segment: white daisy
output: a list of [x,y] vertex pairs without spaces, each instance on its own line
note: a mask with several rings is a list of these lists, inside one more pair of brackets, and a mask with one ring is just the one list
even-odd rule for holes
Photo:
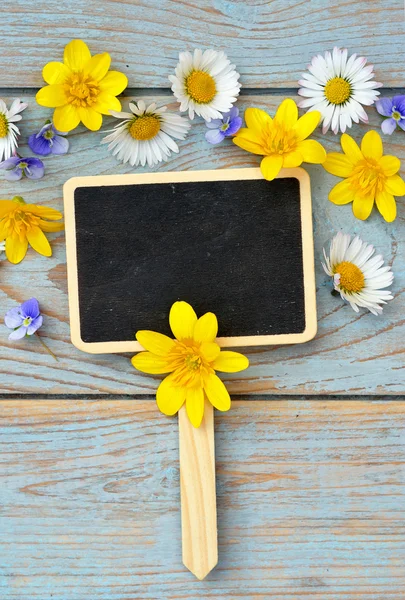
[[231,64],[224,52],[208,49],[203,52],[199,49],[195,49],[193,54],[185,52],[179,54],[179,62],[175,70],[175,75],[170,75],[169,79],[172,83],[172,90],[180,105],[180,111],[184,112],[188,110],[190,119],[194,119],[194,114],[203,117],[208,123],[213,119],[222,118],[222,113],[229,111],[239,95],[241,85],[238,81],[240,76],[235,69],[235,65]]
[[159,107],[154,103],[146,107],[145,102],[141,100],[136,103],[129,103],[129,107],[132,112],[121,112],[109,111],[112,115],[121,120],[115,127],[110,134],[103,139],[101,143],[109,143],[108,149],[112,150],[117,159],[124,163],[128,162],[133,166],[149,164],[150,168],[162,161],[166,161],[172,152],[179,153],[179,148],[172,138],[184,140],[190,127],[189,121],[179,115],[166,112],[167,106]]
[[309,72],[302,73],[303,78],[298,82],[301,87],[298,91],[299,95],[306,97],[298,105],[302,108],[319,111],[323,118],[323,133],[327,132],[330,127],[336,135],[340,130],[343,134],[346,129],[351,127],[353,122],[368,122],[368,117],[362,105],[368,106],[373,104],[379,95],[376,89],[384,85],[374,81],[373,65],[366,66],[367,59],[353,54],[348,59],[348,50],[335,47],[332,53],[326,52],[324,56],[320,55],[314,56],[308,68]]
[[11,157],[18,147],[17,137],[20,133],[19,129],[14,123],[19,121],[23,118],[19,113],[23,111],[29,104],[23,103],[17,97],[13,102],[9,110],[4,101],[0,98],[0,162]]
[[5,241],[0,241],[0,260],[3,260],[5,257]]
[[357,235],[352,241],[350,235],[339,232],[333,239],[330,246],[329,258],[323,249],[326,264],[322,263],[325,272],[333,278],[334,287],[340,294],[343,299],[348,301],[355,312],[359,312],[359,307],[366,308],[375,315],[382,314],[382,307],[380,306],[393,298],[391,292],[383,289],[388,287],[392,284],[394,276],[389,266],[384,266],[384,258],[380,255],[373,256],[375,250],[373,246],[363,242]]

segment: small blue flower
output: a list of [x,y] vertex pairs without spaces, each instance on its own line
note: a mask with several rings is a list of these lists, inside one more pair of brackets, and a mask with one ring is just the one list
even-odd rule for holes
[[401,129],[405,131],[405,95],[400,95],[391,99],[387,98],[381,98],[376,103],[376,109],[382,116],[389,117],[382,122],[381,128],[384,134],[391,135],[398,125]]
[[28,140],[28,145],[33,152],[39,155],[46,156],[50,154],[61,155],[67,153],[69,148],[69,141],[64,137],[66,134],[55,129],[55,128],[51,122],[47,122],[37,134],[32,134]]
[[38,301],[34,298],[31,298],[18,307],[11,309],[5,316],[5,324],[8,328],[13,330],[9,337],[10,340],[18,340],[24,338],[22,337],[33,335],[41,326],[43,322],[43,318],[40,312]]
[[9,181],[16,181],[21,179],[23,175],[30,179],[39,179],[43,177],[44,173],[44,164],[40,159],[34,158],[21,158],[17,156],[14,156],[0,163],[0,169],[5,169],[5,179]]
[[222,115],[222,119],[215,119],[205,123],[210,131],[206,132],[205,137],[208,142],[212,144],[217,144],[223,141],[225,137],[229,137],[235,135],[242,125],[242,120],[239,116],[239,111],[237,107],[232,107],[232,109]]

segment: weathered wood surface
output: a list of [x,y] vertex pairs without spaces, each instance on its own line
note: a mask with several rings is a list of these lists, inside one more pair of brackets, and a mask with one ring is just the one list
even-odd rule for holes
[[353,2],[349,0],[269,0],[230,1],[226,0],[162,0],[158,2],[143,0],[85,0],[50,0],[46,2],[28,3],[24,0],[7,0],[2,6],[0,41],[0,59],[1,87],[42,86],[41,68],[51,60],[60,60],[65,44],[73,38],[85,38],[93,53],[108,51],[112,54],[114,68],[127,73],[130,87],[169,87],[168,74],[174,70],[180,51],[197,47],[223,49],[238,67],[243,85],[257,88],[296,87],[300,75],[313,54],[330,49],[335,45],[346,46],[352,51],[368,57],[375,65],[378,79],[389,86],[403,86],[405,72],[403,56],[404,5],[402,0],[366,0]]
[[0,490],[0,593],[2,600],[205,600],[209,599],[278,600],[386,600],[402,600],[405,587],[405,402],[314,401],[235,402],[230,413],[215,417],[219,545],[219,566],[201,583],[182,566],[179,489],[178,436],[177,419],[161,416],[151,401],[1,401],[0,406],[0,455],[2,479]]
[[[330,203],[327,198],[328,192],[338,179],[326,173],[320,165],[308,168],[312,178],[312,184],[318,313],[318,335],[312,342],[302,345],[249,349],[250,367],[247,371],[228,377],[230,391],[234,394],[276,393],[281,394],[405,394],[404,352],[405,348],[405,256],[404,199],[398,199],[398,219],[392,224],[386,224],[377,212],[364,224],[353,217],[350,205],[339,207]],[[36,340],[24,340],[18,343],[8,341],[6,327],[0,327],[0,393],[136,394],[155,392],[157,379],[135,372],[127,355],[87,355],[74,348],[70,342],[68,315],[64,233],[53,235],[54,256],[48,260],[31,251],[21,265],[12,265],[4,261],[0,264],[0,308],[2,313],[30,296],[37,296],[46,316],[42,332],[50,346],[60,359],[58,364],[44,350]],[[363,311],[356,314],[338,298],[331,297],[331,285],[321,266],[322,248],[339,229],[353,234],[358,233],[378,248],[392,265],[395,275],[393,290],[395,298],[378,318]],[[18,194],[35,203],[42,203],[62,209],[62,183],[72,176],[131,172],[131,167],[122,165],[109,155],[106,147],[98,145],[104,133],[92,133],[79,129],[70,136],[71,150],[67,156],[46,158],[46,175],[42,180],[34,182],[27,180],[12,184],[1,180],[1,196],[6,198]],[[188,139],[180,143],[180,153],[159,169],[176,170],[241,167],[259,165],[259,158],[234,146],[230,140],[217,147],[210,146],[204,139],[205,124],[194,121]],[[24,139],[39,127],[50,114],[49,110],[36,106],[33,98],[25,96],[30,105],[21,126]],[[239,104],[241,111],[249,105],[260,106],[273,112],[283,96],[244,96]],[[402,159],[405,173],[404,133],[394,133],[391,137],[384,136],[385,152],[396,154]],[[318,138],[330,149],[338,150],[338,136],[318,134]],[[359,140],[368,127],[355,125],[350,132]],[[373,126],[378,127],[381,119],[372,107],[368,112]],[[103,129],[108,129],[113,121],[108,118]],[[160,97],[161,102],[171,102],[170,97]],[[117,218],[125,218],[117,206]]]

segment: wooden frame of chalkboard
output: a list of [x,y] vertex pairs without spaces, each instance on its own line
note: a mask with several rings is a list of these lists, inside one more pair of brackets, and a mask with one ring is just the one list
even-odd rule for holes
[[[72,343],[80,350],[93,354],[104,353],[135,352],[144,349],[136,340],[110,341],[83,341],[81,332],[76,230],[75,203],[75,193],[78,188],[113,186],[130,186],[146,184],[172,184],[184,182],[220,182],[264,179],[258,167],[220,170],[152,173],[129,175],[118,175],[83,177],[72,178],[65,183],[64,188],[65,219],[68,279],[69,305]],[[219,337],[217,341],[221,347],[234,347],[304,343],[310,340],[316,335],[317,326],[313,242],[311,197],[309,176],[302,168],[282,169],[278,177],[285,179],[293,178],[299,181],[303,289],[305,313],[305,327],[301,332],[274,334]],[[217,315],[221,321],[221,314]]]

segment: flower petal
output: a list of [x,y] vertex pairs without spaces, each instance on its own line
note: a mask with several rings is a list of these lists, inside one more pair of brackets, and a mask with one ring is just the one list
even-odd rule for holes
[[48,85],[60,84],[64,82],[72,73],[68,66],[63,63],[59,62],[51,62],[46,64],[42,72],[43,78]]
[[38,226],[45,232],[55,232],[62,231],[64,228],[64,223],[55,222],[47,221],[40,219]]
[[312,163],[317,164],[321,164],[325,161],[327,156],[325,150],[322,145],[318,141],[314,140],[305,140],[300,142],[297,146],[298,152],[302,155],[304,162]]
[[231,400],[228,392],[224,384],[220,378],[214,373],[211,373],[204,378],[204,390],[206,395],[208,399],[215,408],[221,411],[229,411],[231,404]]
[[375,104],[375,106],[379,114],[383,116],[390,117],[391,117],[392,112],[393,108],[393,103],[392,99],[388,98],[380,98]]
[[141,330],[136,333],[136,338],[143,347],[150,352],[160,356],[165,356],[175,347],[175,343],[172,339],[167,336],[153,331],[145,330]]
[[159,410],[164,414],[170,416],[176,414],[183,404],[186,398],[186,388],[172,385],[172,380],[169,374],[160,384],[157,390],[156,399]]
[[361,220],[365,220],[369,217],[373,207],[374,201],[374,196],[365,197],[356,195],[353,201],[353,212],[355,217]]
[[79,125],[80,121],[80,117],[78,111],[74,106],[70,104],[64,105],[55,109],[53,117],[53,123],[56,129],[68,132],[74,129]]
[[121,111],[121,104],[119,100],[113,95],[107,92],[101,92],[98,97],[96,102],[92,108],[96,111],[102,114],[110,116],[111,115],[110,111],[114,111],[118,112]]
[[42,230],[38,227],[30,227],[26,233],[27,239],[33,249],[40,254],[49,257],[53,254],[49,243],[45,235]]
[[284,125],[286,129],[292,129],[297,122],[298,118],[298,108],[294,100],[288,98],[283,100],[276,112],[274,119],[277,122]]
[[150,352],[141,352],[136,355],[132,357],[131,362],[134,367],[140,371],[149,374],[158,374],[169,373],[173,371],[173,369],[167,360],[161,356],[159,356]]
[[79,107],[78,112],[80,119],[85,127],[92,131],[98,131],[102,124],[102,115],[94,109],[90,107]]
[[38,315],[31,323],[28,327],[27,330],[27,335],[32,335],[41,327],[43,323],[43,319],[42,315]]
[[400,160],[396,156],[390,155],[386,155],[381,157],[379,163],[384,172],[387,177],[389,177],[395,174],[399,171],[401,164]]
[[405,195],[405,183],[403,179],[398,175],[393,175],[388,177],[385,183],[385,191],[395,196],[401,196]]
[[20,326],[20,327],[11,333],[8,338],[10,340],[17,340],[21,339],[26,336],[28,327],[24,326]]
[[34,319],[38,317],[40,313],[39,304],[36,298],[31,298],[23,303],[20,308],[21,311],[24,317],[30,317]]
[[218,129],[211,129],[205,133],[205,139],[210,143],[214,145],[221,143],[224,139],[226,134],[222,131]]
[[351,202],[354,200],[355,192],[353,191],[349,180],[345,179],[334,186],[330,192],[328,197],[331,202],[337,205],[343,205]]
[[343,134],[341,137],[341,145],[344,153],[352,164],[354,165],[364,158],[362,153],[357,143],[351,136],[347,134]]
[[218,356],[220,353],[220,347],[214,342],[203,342],[200,347],[200,351],[202,356],[204,360],[210,363],[214,361]]
[[194,329],[193,335],[193,339],[197,342],[214,342],[217,336],[218,330],[218,323],[216,315],[210,312],[208,312],[199,318],[196,323]]
[[336,176],[343,177],[345,178],[350,176],[353,169],[353,165],[345,155],[340,153],[328,153],[325,160],[322,164],[326,171]]
[[87,45],[82,40],[76,39],[66,45],[64,51],[64,62],[71,70],[75,72],[82,71],[85,67],[88,62],[91,58],[91,54]]
[[233,373],[241,371],[246,369],[249,365],[249,361],[247,357],[240,353],[231,351],[222,351],[211,366],[216,370],[223,372]]
[[197,317],[193,308],[186,302],[182,301],[179,301],[174,303],[170,310],[169,319],[169,323],[172,331],[177,340],[192,339],[195,325],[197,321]]
[[361,150],[364,156],[369,158],[373,158],[376,160],[380,160],[383,155],[383,146],[381,136],[375,131],[371,130],[366,133],[363,138],[361,144]]
[[69,148],[69,142],[65,137],[58,135],[56,135],[53,139],[53,144],[51,147],[51,153],[55,155],[62,155],[67,153]]
[[197,387],[187,389],[186,396],[186,406],[187,414],[193,426],[197,428],[201,425],[204,413],[204,393],[202,388]]
[[99,84],[100,90],[116,96],[122,93],[128,84],[128,79],[123,73],[115,71],[109,71],[105,77],[101,80]]
[[67,103],[67,99],[65,91],[64,86],[59,84],[54,84],[43,87],[39,90],[36,95],[36,100],[39,105],[52,108],[63,106]]
[[240,133],[242,130],[242,128],[232,140],[237,146],[251,153],[259,155],[263,155],[264,151],[263,147],[256,142],[254,142],[246,138],[245,135],[241,135]]
[[388,222],[392,222],[395,220],[397,213],[396,203],[393,195],[386,191],[382,191],[376,193],[376,204],[377,208],[387,223]]
[[111,58],[109,54],[105,52],[106,53],[97,54],[90,58],[84,68],[84,73],[91,75],[92,78],[99,82],[105,77],[109,69],[111,62]]
[[297,151],[293,151],[288,153],[283,156],[283,167],[286,168],[292,168],[297,167],[301,165],[303,161],[303,157],[301,153]]
[[24,319],[22,315],[21,308],[22,307],[15,307],[7,312],[4,319],[5,324],[8,328],[13,329],[14,329],[22,325],[23,319]]
[[0,220],[10,212],[16,208],[17,204],[11,200],[0,200]]
[[37,134],[33,133],[35,134],[30,135],[28,139],[28,144],[30,148],[33,152],[42,156],[46,156],[51,154],[51,146],[50,141],[41,136],[37,137]]
[[298,141],[303,141],[315,130],[319,123],[321,118],[321,113],[318,111],[310,111],[305,114],[299,118],[294,128],[296,132]]
[[283,157],[280,155],[270,155],[272,156],[267,156],[263,158],[260,165],[261,171],[265,179],[270,181],[274,179],[279,173],[283,165]]
[[26,254],[28,246],[28,242],[25,236],[22,240],[17,236],[14,235],[6,238],[6,255],[9,261],[14,264],[18,264],[22,261]]
[[62,213],[52,208],[40,205],[26,204],[24,207],[24,211],[49,220],[58,220],[63,217]]
[[381,125],[381,129],[383,133],[387,135],[391,135],[394,131],[396,129],[397,123],[395,119],[391,118],[384,120]]
[[247,127],[258,133],[260,133],[266,125],[272,123],[272,118],[264,110],[257,108],[247,108],[244,113],[244,117]]

